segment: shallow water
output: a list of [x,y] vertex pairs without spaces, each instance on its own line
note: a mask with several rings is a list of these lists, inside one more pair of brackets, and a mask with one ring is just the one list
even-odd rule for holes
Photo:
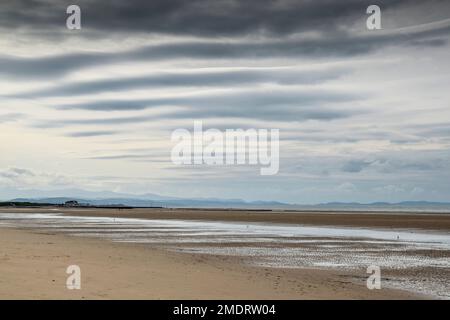
[[450,299],[450,260],[447,254],[438,254],[450,251],[450,233],[429,232],[422,230],[387,230],[363,228],[326,227],[254,223],[171,220],[154,220],[121,218],[64,216],[56,213],[42,214],[0,213],[0,225],[37,229],[79,236],[101,237],[117,242],[146,243],[164,247],[170,250],[193,253],[236,256],[243,257],[247,263],[269,267],[294,268],[316,267],[323,268],[337,268],[359,270],[371,265],[377,265],[383,270],[420,270],[420,268],[432,268],[433,274],[425,279],[394,277],[388,281],[388,285]]

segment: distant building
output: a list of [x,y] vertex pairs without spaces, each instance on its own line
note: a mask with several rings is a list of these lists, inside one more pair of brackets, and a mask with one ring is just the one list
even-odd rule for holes
[[66,201],[64,205],[64,206],[68,207],[72,207],[79,206],[79,203],[77,201],[71,200],[73,201]]

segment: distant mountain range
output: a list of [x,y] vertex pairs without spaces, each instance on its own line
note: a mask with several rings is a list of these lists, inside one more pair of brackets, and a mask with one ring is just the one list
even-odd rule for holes
[[[105,191],[96,192],[79,189],[64,189],[47,191],[30,189],[26,190],[4,190],[0,188],[0,192],[5,200],[19,202],[26,202],[60,204],[70,200],[74,200],[80,203],[86,203],[97,206],[114,205],[121,205],[137,207],[161,207],[184,208],[221,208],[244,209],[270,209],[293,210],[339,210],[390,211],[406,211],[410,210],[421,211],[441,211],[450,212],[450,202],[408,201],[395,203],[381,202],[367,203],[367,204],[352,202],[333,202],[311,205],[292,204],[275,201],[247,201],[240,199],[198,198],[180,198],[148,193],[137,195],[124,193]],[[26,197],[21,197],[17,195],[26,195]]]
[[352,202],[350,203],[338,202],[334,202],[312,205],[307,205],[291,204],[274,201],[246,201],[239,199],[224,199],[210,198],[188,199],[169,197],[151,194],[136,196],[127,195],[120,197],[114,197],[97,198],[91,197],[54,197],[32,198],[17,198],[9,200],[15,202],[28,202],[39,203],[62,204],[67,201],[74,200],[80,203],[88,204],[96,206],[122,205],[136,207],[160,207],[183,208],[207,208],[252,209],[269,209],[292,210],[339,210],[354,211],[358,210],[371,211],[433,211],[450,212],[450,203],[444,202],[412,201],[407,201],[395,203],[381,202],[377,202],[365,204]]
[[3,200],[8,200],[21,197],[23,194],[27,198],[33,199],[52,198],[68,198],[97,199],[120,198],[128,198],[147,200],[175,200],[180,198],[161,196],[161,195],[149,193],[138,195],[123,193],[108,191],[89,191],[81,189],[73,188],[54,190],[45,190],[27,189],[23,190],[11,189],[0,189],[0,193]]

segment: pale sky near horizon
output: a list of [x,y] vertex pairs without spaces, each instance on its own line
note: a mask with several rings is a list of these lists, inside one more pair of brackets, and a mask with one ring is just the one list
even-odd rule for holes
[[[273,200],[293,203],[398,201],[411,200],[450,201],[450,2],[402,0],[384,1],[229,0],[74,1],[82,10],[82,30],[66,30],[66,4],[53,0],[20,0],[0,2],[0,199],[34,196],[32,190],[78,189],[138,194],[151,193],[179,197],[238,198],[248,200]],[[179,128],[193,129],[194,120],[201,120],[206,128],[228,129],[247,128],[280,129],[280,170],[276,176],[260,176],[260,166],[177,166],[170,161],[172,130]],[[366,7],[377,3],[382,9],[382,30],[366,30]]]

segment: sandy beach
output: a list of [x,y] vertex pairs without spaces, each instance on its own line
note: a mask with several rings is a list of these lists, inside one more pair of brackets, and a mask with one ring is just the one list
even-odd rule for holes
[[[19,230],[1,228],[0,235],[2,245],[0,269],[0,299],[7,299],[339,299],[416,298],[414,294],[393,290],[369,291],[363,282],[353,283],[346,279],[345,274],[313,270],[296,271],[264,268],[245,267],[232,259],[216,259],[212,257],[171,253],[138,245],[117,244],[104,241],[47,234],[40,234]],[[68,290],[65,285],[67,265],[78,264],[82,271],[82,290]]]
[[[301,266],[297,268],[256,264],[260,257],[254,255],[216,254],[218,250],[209,252],[208,248],[233,249],[234,248],[280,249],[277,244],[261,242],[250,234],[247,241],[234,243],[220,239],[218,244],[209,240],[194,245],[193,237],[184,242],[169,243],[174,239],[159,235],[146,236],[145,241],[121,241],[123,238],[113,238],[109,231],[97,231],[100,224],[105,225],[110,220],[90,220],[89,225],[84,220],[69,220],[71,225],[65,223],[50,229],[47,225],[21,224],[16,222],[0,225],[0,299],[426,299],[435,297],[414,290],[400,290],[385,285],[381,290],[368,290],[366,284],[366,270],[360,266],[352,270]],[[319,213],[320,218],[313,218],[314,213],[290,213],[288,218],[279,213],[245,212],[246,211],[222,212],[212,211],[212,213],[193,210],[194,214],[182,210],[170,210],[170,218],[161,221],[175,221],[192,217],[193,221],[222,221],[227,214],[232,221],[254,221],[266,215],[271,224],[276,217],[281,217],[278,221],[295,225],[316,219],[318,225],[334,225],[338,219],[349,225],[388,225],[390,221],[400,221],[387,214],[380,217],[374,214],[361,214],[358,219],[342,218],[343,214]],[[162,210],[61,210],[53,213],[60,220],[62,216],[101,217],[98,219],[112,219],[111,223],[119,223],[114,234],[124,236],[129,234],[125,227],[138,233],[143,231],[129,224],[151,219],[160,224],[161,217],[169,215]],[[431,266],[411,267],[410,269],[390,270],[383,274],[383,279],[398,276],[415,280],[440,276],[439,281],[444,281],[444,291],[449,277],[448,269]],[[448,227],[450,216],[440,214],[413,216],[403,214],[406,228],[422,222],[441,233]],[[288,241],[294,236],[284,238],[287,242],[282,244],[284,249],[288,248],[306,250],[306,252],[323,250],[325,247],[316,246],[315,242],[327,241],[327,246],[331,237],[307,238],[312,244]],[[79,265],[82,271],[82,290],[69,290],[64,286],[68,275],[65,272],[69,265]],[[433,257],[436,259],[448,259],[448,250],[421,250],[420,248],[414,249],[414,254]],[[15,215],[33,212],[33,214],[51,211],[47,209],[2,209],[0,213],[6,212]],[[369,244],[355,244],[346,238],[345,243],[366,251]],[[161,225],[152,224],[152,228],[166,228],[168,234],[175,228],[172,224],[170,230]],[[400,257],[409,257],[410,251],[402,252]],[[82,236],[75,229],[82,225]],[[182,233],[175,234],[178,241]],[[155,231],[145,230],[145,235]],[[123,217],[132,218],[121,221]]]

